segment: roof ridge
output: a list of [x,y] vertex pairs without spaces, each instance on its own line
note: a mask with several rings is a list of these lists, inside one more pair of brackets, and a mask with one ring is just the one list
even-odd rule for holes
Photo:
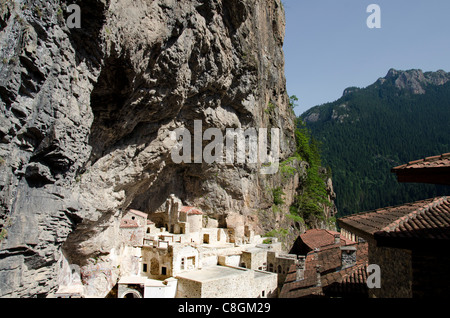
[[450,153],[445,153],[447,154],[442,154],[434,156],[430,156],[420,159],[409,162],[408,165],[422,162],[428,162],[437,160],[442,159],[449,157],[450,157]]
[[336,234],[341,234],[339,232],[330,230],[329,229],[325,229],[325,230],[329,235],[333,235],[334,236]]
[[144,218],[148,218],[148,214],[142,211],[134,209],[128,209],[128,213],[130,213],[140,216]]
[[392,168],[393,171],[402,169],[412,165],[420,163],[429,162],[445,159],[450,159],[450,153],[446,153],[438,155],[434,156],[431,156],[423,158],[408,162],[408,163]]
[[191,206],[181,206],[181,207],[179,211],[183,213],[185,213],[189,215],[193,215],[195,214],[199,215],[204,213],[199,208]]
[[[446,196],[442,196],[444,197],[438,197],[418,209],[413,211],[389,224],[380,230],[380,232],[390,232],[394,231],[402,225],[407,222],[414,219],[419,216],[430,210],[430,209],[435,207],[441,204],[448,199],[447,198]],[[424,202],[427,200],[422,201]]]
[[353,217],[354,216],[358,216],[367,214],[377,212],[387,211],[394,208],[399,208],[407,206],[411,206],[415,204],[422,203],[433,200],[432,203],[435,199],[436,198],[431,198],[429,199],[425,199],[414,202],[412,202],[401,204],[385,207],[380,208],[366,211],[361,212],[348,215],[340,218],[340,219],[344,219]]

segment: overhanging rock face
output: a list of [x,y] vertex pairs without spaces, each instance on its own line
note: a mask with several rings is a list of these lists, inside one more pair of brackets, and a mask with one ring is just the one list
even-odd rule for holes
[[[81,28],[67,28],[67,2],[38,0],[26,6],[19,6],[10,1],[4,2],[0,16],[0,81],[0,212],[1,228],[0,257],[0,297],[43,297],[57,290],[59,282],[69,275],[71,264],[84,268],[98,267],[98,272],[81,278],[89,296],[105,296],[120,277],[121,246],[116,245],[121,212],[131,207],[151,214],[161,210],[166,198],[173,193],[187,204],[200,207],[211,219],[220,223],[244,222],[249,228],[260,232],[269,231],[278,220],[267,218],[261,223],[257,212],[271,206],[271,189],[281,185],[287,193],[296,190],[295,182],[282,180],[278,174],[266,178],[258,173],[259,165],[237,164],[232,165],[174,164],[169,153],[174,144],[169,133],[180,126],[193,131],[194,120],[201,120],[204,128],[280,128],[280,160],[290,157],[294,150],[294,120],[285,87],[283,45],[285,21],[281,0],[134,1],[132,6],[126,1],[106,0],[72,1],[81,8]],[[277,106],[267,111],[268,102]]]

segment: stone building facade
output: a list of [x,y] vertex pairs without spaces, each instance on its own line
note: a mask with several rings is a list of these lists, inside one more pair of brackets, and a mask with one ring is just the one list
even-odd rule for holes
[[215,266],[182,274],[177,277],[178,283],[177,298],[269,298],[277,296],[277,275],[269,272],[248,269],[239,267],[219,266]]
[[376,246],[376,243],[372,242],[374,244],[369,244],[369,258],[371,263],[380,266],[381,272],[381,288],[374,288],[369,291],[369,296],[373,298],[410,298],[413,296],[412,287],[413,277],[412,258],[412,254],[410,250]]
[[[147,217],[147,214],[133,210],[127,211],[121,221],[121,237],[125,246],[132,246],[140,251],[140,257],[135,260],[138,272],[125,272],[119,283],[121,290],[118,296],[143,297],[164,297],[168,296],[201,298],[206,297],[275,297],[278,291],[280,274],[286,272],[276,269],[284,262],[296,263],[296,256],[287,257],[281,253],[281,244],[272,239],[270,244],[263,244],[263,239],[244,226],[240,228],[221,228],[212,220],[206,221],[202,211],[194,207],[183,206],[180,200],[172,195],[166,202],[165,211]],[[171,292],[175,285],[176,293]],[[289,267],[286,263],[283,268]]]
[[381,288],[370,289],[369,293],[371,297],[380,298],[440,297],[450,294],[448,266],[450,265],[450,259],[444,251],[448,249],[450,217],[450,199],[442,197],[391,207],[385,208],[349,216],[338,220],[340,227],[346,230],[346,232],[366,240],[369,246],[369,263],[378,265],[381,270]]
[[122,218],[120,224],[120,232],[122,236],[122,240],[133,246],[142,246],[144,238],[148,228],[146,223],[149,222],[148,227],[153,223],[147,220],[148,216],[147,214],[136,210],[130,209]]
[[[379,265],[381,272],[381,288],[374,288],[369,291],[371,297],[384,298],[417,298],[428,297],[441,298],[450,296],[450,275],[448,269],[450,265],[450,258],[447,253],[450,241],[450,199],[446,197],[439,197],[375,210],[356,214],[339,219],[338,222],[344,236],[366,240],[369,245],[369,263]],[[399,182],[450,185],[450,153],[440,155],[412,161],[392,169],[391,173],[395,173]]]

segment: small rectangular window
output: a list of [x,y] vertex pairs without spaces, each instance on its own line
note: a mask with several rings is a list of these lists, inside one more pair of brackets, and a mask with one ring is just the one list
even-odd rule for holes
[[187,259],[187,263],[188,269],[192,269],[195,268],[195,256],[193,257],[188,257]]
[[143,266],[143,272],[145,272],[146,274],[147,270],[147,264],[144,263]]

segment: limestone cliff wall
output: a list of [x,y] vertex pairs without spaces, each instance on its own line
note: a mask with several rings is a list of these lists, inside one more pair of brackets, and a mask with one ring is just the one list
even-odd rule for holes
[[[279,128],[281,132],[281,161],[294,152],[294,117],[289,107],[284,74],[283,42],[285,27],[284,10],[280,0],[154,0],[86,0],[80,1],[0,0],[0,207],[1,229],[0,256],[0,297],[20,297],[45,296],[70,274],[69,263],[85,268],[97,267],[98,271],[89,275],[87,293],[91,296],[105,296],[120,275],[121,247],[117,239],[118,221],[122,211],[132,208],[151,213],[158,211],[172,192],[186,204],[197,206],[220,223],[230,226],[235,222],[243,222],[261,235],[287,221],[283,216],[260,214],[274,204],[271,189],[281,185],[286,193],[286,209],[297,186],[294,176],[287,180],[278,175],[260,175],[258,165],[174,164],[169,154],[174,142],[169,133],[179,126],[193,130],[194,120],[202,120],[204,128]],[[74,3],[81,7],[81,28],[69,28],[67,6]]]

